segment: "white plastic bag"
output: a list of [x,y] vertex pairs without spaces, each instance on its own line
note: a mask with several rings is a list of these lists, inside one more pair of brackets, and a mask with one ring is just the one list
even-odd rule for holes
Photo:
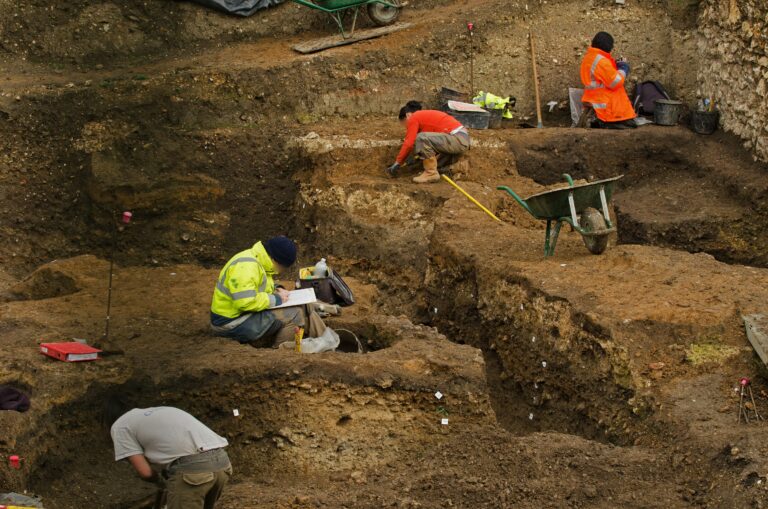
[[584,108],[583,107],[582,99],[584,94],[584,90],[575,88],[569,88],[569,96],[570,108],[572,120],[572,128],[577,126]]
[[[340,337],[334,330],[329,327],[326,327],[324,332],[318,337],[307,337],[302,339],[301,346],[301,353],[318,353],[332,351],[336,350],[340,343]],[[295,343],[289,342],[285,342],[280,345],[280,348],[292,349],[295,348]]]

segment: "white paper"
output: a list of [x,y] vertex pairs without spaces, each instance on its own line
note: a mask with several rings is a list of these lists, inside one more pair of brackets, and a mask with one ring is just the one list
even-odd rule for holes
[[305,305],[317,302],[317,299],[315,293],[314,288],[310,288],[306,289],[301,289],[288,292],[290,293],[289,298],[287,302],[285,302],[279,306],[274,307],[270,307],[270,309],[279,309],[288,307]]
[[67,354],[67,361],[77,361],[94,360],[98,358],[98,353],[87,353],[85,354]]
[[444,425],[448,425],[449,421],[450,420],[446,418],[442,418],[444,419],[441,419],[441,424]]
[[435,394],[436,399],[438,399],[438,400],[442,399],[443,395],[440,391],[437,391]]
[[239,415],[239,410],[237,409],[233,409],[233,415],[236,417],[240,416]]

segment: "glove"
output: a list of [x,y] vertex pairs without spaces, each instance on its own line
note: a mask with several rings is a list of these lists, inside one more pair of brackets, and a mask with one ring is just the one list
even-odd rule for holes
[[621,62],[617,62],[617,65],[618,69],[624,71],[625,76],[628,76],[630,72],[631,67],[629,63],[625,61],[619,61]]
[[391,177],[396,177],[401,165],[397,162],[392,165],[386,169],[387,174]]

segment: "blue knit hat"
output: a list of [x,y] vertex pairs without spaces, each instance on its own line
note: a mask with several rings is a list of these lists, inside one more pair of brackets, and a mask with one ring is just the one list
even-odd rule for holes
[[297,248],[293,241],[284,236],[277,236],[263,242],[263,245],[267,253],[274,261],[287,268],[291,266],[295,263],[297,256]]

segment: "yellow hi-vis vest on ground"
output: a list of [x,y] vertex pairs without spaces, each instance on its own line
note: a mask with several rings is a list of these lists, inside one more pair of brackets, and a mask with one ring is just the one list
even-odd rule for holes
[[240,252],[230,259],[221,271],[214,290],[211,311],[217,315],[228,318],[235,318],[247,312],[259,312],[267,309],[276,302],[273,294],[275,290],[273,277],[275,273],[273,263],[262,244],[258,242],[250,249]]
[[512,119],[513,115],[510,109],[511,105],[511,97],[503,98],[487,92],[480,91],[477,96],[473,98],[473,104],[488,109],[498,109],[503,110],[503,118]]

